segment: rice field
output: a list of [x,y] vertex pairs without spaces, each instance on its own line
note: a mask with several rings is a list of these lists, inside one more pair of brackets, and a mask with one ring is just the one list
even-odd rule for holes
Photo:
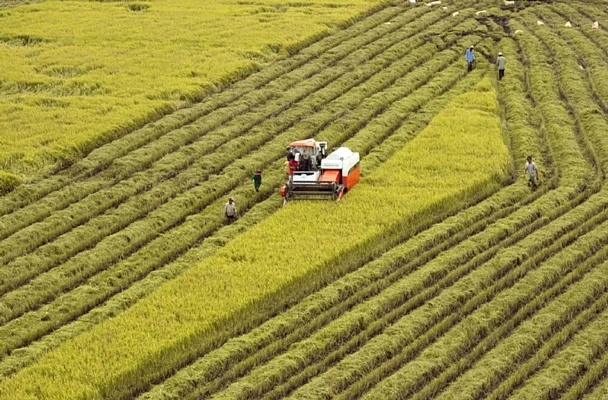
[[[21,184],[0,198],[0,399],[329,399],[608,399],[608,193],[604,184],[608,156],[608,1],[483,1],[463,0],[431,5],[402,2],[378,3],[331,34],[322,35],[183,107],[114,137],[62,169]],[[310,136],[361,153],[362,181],[339,202],[282,202],[278,192],[284,181],[285,145]],[[531,154],[540,169],[540,187],[530,188],[522,166]],[[220,213],[229,194],[235,197],[241,218],[229,224]],[[474,71],[467,71],[463,50],[473,44],[478,57]],[[495,65],[499,50],[508,58],[505,77],[499,82]],[[254,191],[249,176],[262,168],[264,180],[259,192]]]

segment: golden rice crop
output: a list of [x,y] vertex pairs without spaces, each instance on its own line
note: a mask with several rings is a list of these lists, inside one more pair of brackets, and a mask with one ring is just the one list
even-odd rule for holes
[[502,182],[509,165],[508,151],[502,140],[499,121],[496,115],[496,96],[486,78],[470,93],[459,97],[435,117],[427,128],[405,148],[397,152],[388,162],[366,177],[340,202],[293,202],[237,238],[214,256],[191,269],[118,317],[106,322],[50,353],[37,364],[23,370],[0,386],[0,394],[15,398],[26,398],[32,395],[55,399],[65,395],[101,398],[104,386],[120,384],[139,369],[153,368],[154,362],[162,363],[164,351],[177,351],[194,336],[202,334],[239,310],[278,290],[283,286],[319,268],[331,268],[332,260],[373,238],[381,238],[384,233],[403,226],[404,222],[419,218],[472,191],[497,189]]
[[36,168],[74,160],[108,140],[195,100],[309,39],[325,33],[377,4],[379,0],[317,0],[281,5],[269,0],[250,2],[215,0],[205,2],[168,0],[129,4],[124,2],[54,1],[16,7],[0,13],[0,65],[7,66],[0,77],[0,171],[5,171],[0,180],[13,187],[16,178],[8,179],[8,175],[29,175]]

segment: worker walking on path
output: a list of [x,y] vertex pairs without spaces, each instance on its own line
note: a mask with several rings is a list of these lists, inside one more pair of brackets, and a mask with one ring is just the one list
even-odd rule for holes
[[504,77],[506,64],[506,58],[504,57],[502,52],[499,52],[498,55],[497,61],[496,63],[498,71],[498,79],[500,80]]
[[226,202],[225,204],[224,211],[224,215],[227,219],[231,221],[237,218],[237,209],[234,200],[233,196],[229,197],[227,204]]
[[472,45],[466,50],[465,54],[465,58],[468,64],[468,70],[469,72],[473,70],[473,65],[476,59],[475,57],[474,50],[474,46]]
[[256,192],[259,192],[259,187],[261,186],[262,182],[262,172],[261,170],[257,170],[254,175],[250,176],[253,181],[253,185]]
[[539,183],[538,180],[538,170],[536,164],[532,161],[532,156],[528,156],[527,161],[525,165],[525,173],[526,171],[529,177],[528,184],[528,186],[532,185],[535,189],[537,188]]

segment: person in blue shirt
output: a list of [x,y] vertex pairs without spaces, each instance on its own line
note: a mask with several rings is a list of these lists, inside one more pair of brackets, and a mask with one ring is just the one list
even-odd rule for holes
[[465,58],[468,64],[468,70],[469,72],[473,70],[473,64],[475,60],[474,47],[472,44],[466,51],[465,54]]

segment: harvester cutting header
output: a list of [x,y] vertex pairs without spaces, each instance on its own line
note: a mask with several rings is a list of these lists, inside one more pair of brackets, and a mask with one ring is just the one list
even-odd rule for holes
[[343,194],[359,182],[360,174],[359,163],[360,159],[359,154],[345,147],[340,147],[326,157],[327,142],[318,142],[313,139],[307,139],[291,143],[288,149],[288,158],[291,167],[289,179],[281,189],[281,194],[285,199],[285,201],[307,199],[317,199],[338,200],[342,198]]

